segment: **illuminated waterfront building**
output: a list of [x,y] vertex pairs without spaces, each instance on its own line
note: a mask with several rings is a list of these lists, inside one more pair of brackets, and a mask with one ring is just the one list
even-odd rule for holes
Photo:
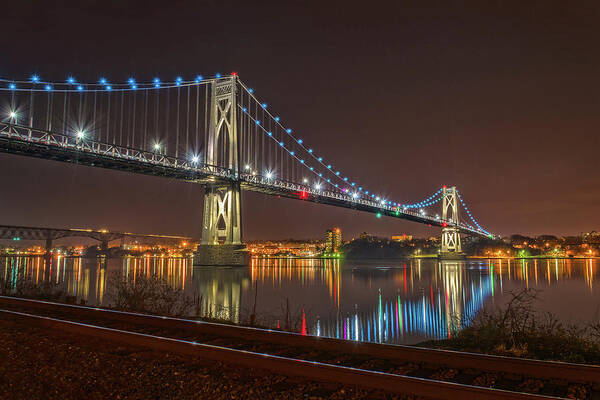
[[414,238],[413,237],[412,235],[403,234],[401,235],[392,236],[391,239],[393,241],[401,242],[406,241],[410,241]]
[[334,228],[334,229],[326,231],[325,236],[325,253],[334,253],[338,252],[341,246],[342,240],[342,234],[340,228]]

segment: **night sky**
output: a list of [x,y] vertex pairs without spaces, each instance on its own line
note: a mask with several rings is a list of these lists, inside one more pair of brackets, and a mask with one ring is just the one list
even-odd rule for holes
[[[348,175],[396,201],[413,202],[427,197],[444,184],[458,187],[482,226],[495,234],[575,234],[600,228],[599,126],[600,122],[600,4],[596,1],[559,1],[411,2],[234,2],[168,1],[154,2],[69,1],[37,2],[22,0],[3,8],[0,42],[0,77],[21,80],[37,72],[44,80],[64,81],[69,74],[84,82],[96,82],[100,76],[124,83],[131,75],[141,82],[157,76],[168,80],[235,71],[297,133]],[[203,193],[201,186],[166,179],[0,154],[0,223],[38,226],[103,228],[136,232],[200,236]],[[332,207],[245,193],[243,198],[245,239],[320,237],[330,226],[340,226],[347,238],[363,231],[383,235],[397,234],[438,235],[439,230],[416,224]]]

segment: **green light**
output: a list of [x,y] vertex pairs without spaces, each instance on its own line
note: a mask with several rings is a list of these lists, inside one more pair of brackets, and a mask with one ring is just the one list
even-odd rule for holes
[[381,218],[381,213],[377,213],[376,216],[377,218]]
[[19,237],[13,237],[13,240],[15,241],[19,241],[22,239]]

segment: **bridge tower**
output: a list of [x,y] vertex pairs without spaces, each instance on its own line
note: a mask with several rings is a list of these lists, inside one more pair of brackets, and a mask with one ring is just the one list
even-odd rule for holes
[[[241,217],[241,192],[239,182],[225,182],[217,179],[213,179],[205,185],[204,207],[201,243],[198,247],[194,257],[194,265],[247,265],[249,261],[249,254],[242,240]],[[229,169],[239,174],[240,168],[240,151],[236,115],[237,101],[236,103],[237,77],[232,76],[211,83],[211,102],[210,123],[204,161],[206,165]]]
[[442,218],[446,225],[442,228],[441,249],[440,258],[452,259],[461,258],[463,257],[461,244],[460,232],[457,226],[459,222],[458,209],[458,203],[456,187],[450,187],[452,188],[443,187]]

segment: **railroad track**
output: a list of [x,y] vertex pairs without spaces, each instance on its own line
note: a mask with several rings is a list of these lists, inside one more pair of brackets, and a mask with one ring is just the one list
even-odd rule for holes
[[[586,386],[589,394],[600,381],[600,367],[584,365],[510,358],[413,347],[342,341],[334,339],[313,337],[283,332],[182,319],[123,312],[96,308],[0,296],[0,314],[4,317],[17,319],[46,328],[58,329],[73,334],[81,334],[138,346],[268,370],[280,374],[303,377],[315,380],[433,398],[498,399],[518,398],[527,399],[558,398],[544,395],[519,392],[520,383],[532,379],[542,381],[553,395],[565,396],[570,385]],[[499,384],[494,388],[473,385],[469,378],[483,373],[500,375],[499,381],[511,381],[511,386]]]

